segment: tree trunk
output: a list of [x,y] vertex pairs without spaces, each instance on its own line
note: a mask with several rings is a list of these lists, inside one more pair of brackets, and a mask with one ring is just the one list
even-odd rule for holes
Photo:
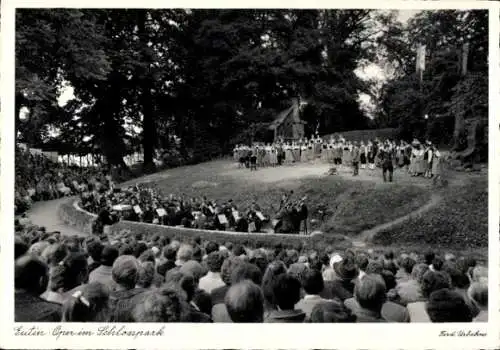
[[143,151],[143,168],[144,172],[149,173],[154,172],[156,167],[153,161],[154,149],[154,145],[156,138],[155,125],[153,112],[152,105],[152,100],[150,84],[146,83],[144,88],[142,92],[141,100],[143,116],[143,135],[142,139]]
[[[156,170],[155,164],[153,160],[156,137],[153,105],[152,96],[152,91],[153,83],[151,79],[151,73],[150,68],[146,68],[145,72],[140,69],[140,74],[146,78],[142,80],[142,85],[140,101],[142,106],[143,120],[142,145],[143,145],[143,171],[146,173],[150,173]],[[138,34],[142,45],[147,45],[149,38],[146,26],[148,19],[148,14],[147,10],[137,11],[137,18]],[[143,56],[146,62],[150,59],[145,53]]]

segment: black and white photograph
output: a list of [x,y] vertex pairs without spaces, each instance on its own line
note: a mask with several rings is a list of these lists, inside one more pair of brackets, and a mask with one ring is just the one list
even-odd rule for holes
[[[490,75],[492,53],[490,44],[491,6],[482,8],[215,8],[88,8],[14,8],[12,106],[3,108],[3,121],[11,119],[10,158],[2,158],[2,178],[9,171],[13,183],[1,182],[11,201],[2,200],[2,210],[10,213],[2,241],[2,262],[12,272],[1,282],[9,296],[9,331],[16,341],[45,334],[54,341],[72,336],[98,335],[129,338],[130,347],[138,337],[156,346],[155,322],[169,338],[174,337],[166,323],[195,324],[310,323],[379,324],[437,325],[431,337],[486,344],[488,326],[498,315],[498,294],[489,305],[492,278],[498,286],[498,268],[491,261],[491,229],[489,187],[493,163],[489,134],[492,123]],[[132,328],[148,322],[139,335]],[[86,325],[101,324],[87,334]],[[94,347],[105,347],[91,337]],[[90,344],[73,344],[88,349]]]

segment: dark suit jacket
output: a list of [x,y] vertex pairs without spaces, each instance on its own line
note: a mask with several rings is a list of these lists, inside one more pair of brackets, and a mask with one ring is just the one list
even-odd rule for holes
[[339,299],[342,301],[353,297],[354,285],[351,281],[345,281],[337,279],[332,281],[325,281],[323,290],[320,294],[321,297],[325,299]]
[[273,310],[266,315],[264,322],[267,323],[301,323],[305,321],[306,314],[300,310]]
[[212,300],[212,305],[220,304],[224,304],[224,299],[226,294],[229,289],[229,286],[225,285],[226,286],[219,287],[212,290],[211,295],[210,293]]
[[[410,318],[408,310],[404,307],[400,305],[393,302],[388,301],[383,304],[381,312],[380,317],[389,322],[394,322],[403,323],[410,322]],[[368,312],[362,308],[354,298],[348,299],[343,303],[357,315],[360,314],[362,318],[367,315],[375,317],[379,317],[374,313]]]
[[112,313],[110,322],[134,322],[132,313],[135,307],[138,303],[142,302],[142,298],[147,289],[139,288],[123,291],[116,291],[110,294],[110,309],[113,310]]
[[15,322],[60,322],[62,317],[62,308],[60,304],[49,302],[44,300],[38,296],[23,292],[15,292]]

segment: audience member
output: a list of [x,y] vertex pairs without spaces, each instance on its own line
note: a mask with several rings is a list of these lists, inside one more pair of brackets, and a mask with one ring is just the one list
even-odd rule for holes
[[14,299],[15,307],[15,322],[61,322],[61,305],[44,300],[39,296],[46,290],[48,283],[48,266],[38,258],[30,255],[26,255],[17,259],[15,263],[15,279],[14,283],[15,291]]
[[426,307],[427,313],[431,321],[435,323],[450,322],[456,322],[463,323],[472,321],[472,317],[470,309],[463,298],[460,294],[447,288],[443,288],[435,291],[430,294]]
[[109,300],[110,291],[107,286],[99,282],[94,282],[86,285],[80,290],[72,294],[70,298],[66,299],[62,308],[62,322],[108,322],[110,317]]
[[[373,274],[368,274],[357,282],[354,291],[354,299],[357,305],[353,305],[351,309],[357,318],[357,322],[385,322],[385,321],[381,314],[382,308],[386,300],[386,288],[383,280],[380,276]],[[349,309],[351,303],[347,302],[346,305]]]
[[116,284],[115,290],[111,292],[110,298],[110,302],[113,312],[111,318],[111,322],[132,322],[131,313],[133,308],[139,301],[139,297],[147,290],[143,288],[136,288],[136,285],[139,278],[140,265],[137,259],[132,255],[122,255],[115,260],[112,269],[112,276],[113,280]]
[[356,322],[356,316],[352,313],[350,309],[340,303],[334,302],[320,302],[314,306],[310,317],[309,322],[314,323],[352,323]]
[[306,314],[306,318],[309,318],[313,308],[316,304],[328,300],[321,297],[320,294],[324,288],[324,283],[323,278],[321,272],[311,269],[306,272],[306,273],[302,281],[302,286],[305,294],[301,300],[296,304],[296,308],[302,310]]
[[410,315],[410,322],[432,322],[427,312],[426,306],[430,296],[433,292],[442,289],[449,289],[451,286],[450,278],[446,274],[439,271],[435,271],[429,270],[423,276],[421,286],[422,295],[422,299],[419,301],[408,303],[407,308]]
[[178,293],[172,290],[162,288],[148,291],[144,295],[141,303],[137,304],[132,311],[132,317],[135,322],[154,322],[158,323],[173,322],[180,322],[182,311],[181,300]]
[[205,291],[210,294],[214,289],[221,287],[225,285],[222,279],[221,274],[221,270],[224,260],[218,250],[212,250],[208,255],[206,259],[206,263],[209,271],[206,275],[200,278],[199,288]]
[[295,305],[300,301],[301,285],[299,280],[289,274],[283,273],[278,275],[271,285],[272,294],[273,294],[272,300],[276,301],[275,309],[266,314],[265,321],[263,322],[272,323],[280,322],[287,323],[299,323],[304,321],[306,314],[301,310],[295,309]]
[[480,312],[473,319],[474,322],[488,322],[488,284],[483,282],[473,282],[469,287],[467,292],[469,300],[471,300]]
[[249,280],[245,280],[231,286],[228,291],[225,297],[225,305],[232,321],[236,323],[259,323],[263,322],[264,309],[262,292],[258,286]]

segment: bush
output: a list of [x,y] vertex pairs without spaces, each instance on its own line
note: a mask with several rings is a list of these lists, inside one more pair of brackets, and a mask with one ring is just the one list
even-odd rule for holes
[[322,136],[324,139],[328,139],[332,136],[336,138],[341,134],[345,139],[353,141],[362,141],[366,142],[378,138],[382,140],[390,139],[394,140],[398,139],[398,132],[399,132],[397,128],[387,128],[383,129],[374,129],[358,130],[354,130],[336,133]]

